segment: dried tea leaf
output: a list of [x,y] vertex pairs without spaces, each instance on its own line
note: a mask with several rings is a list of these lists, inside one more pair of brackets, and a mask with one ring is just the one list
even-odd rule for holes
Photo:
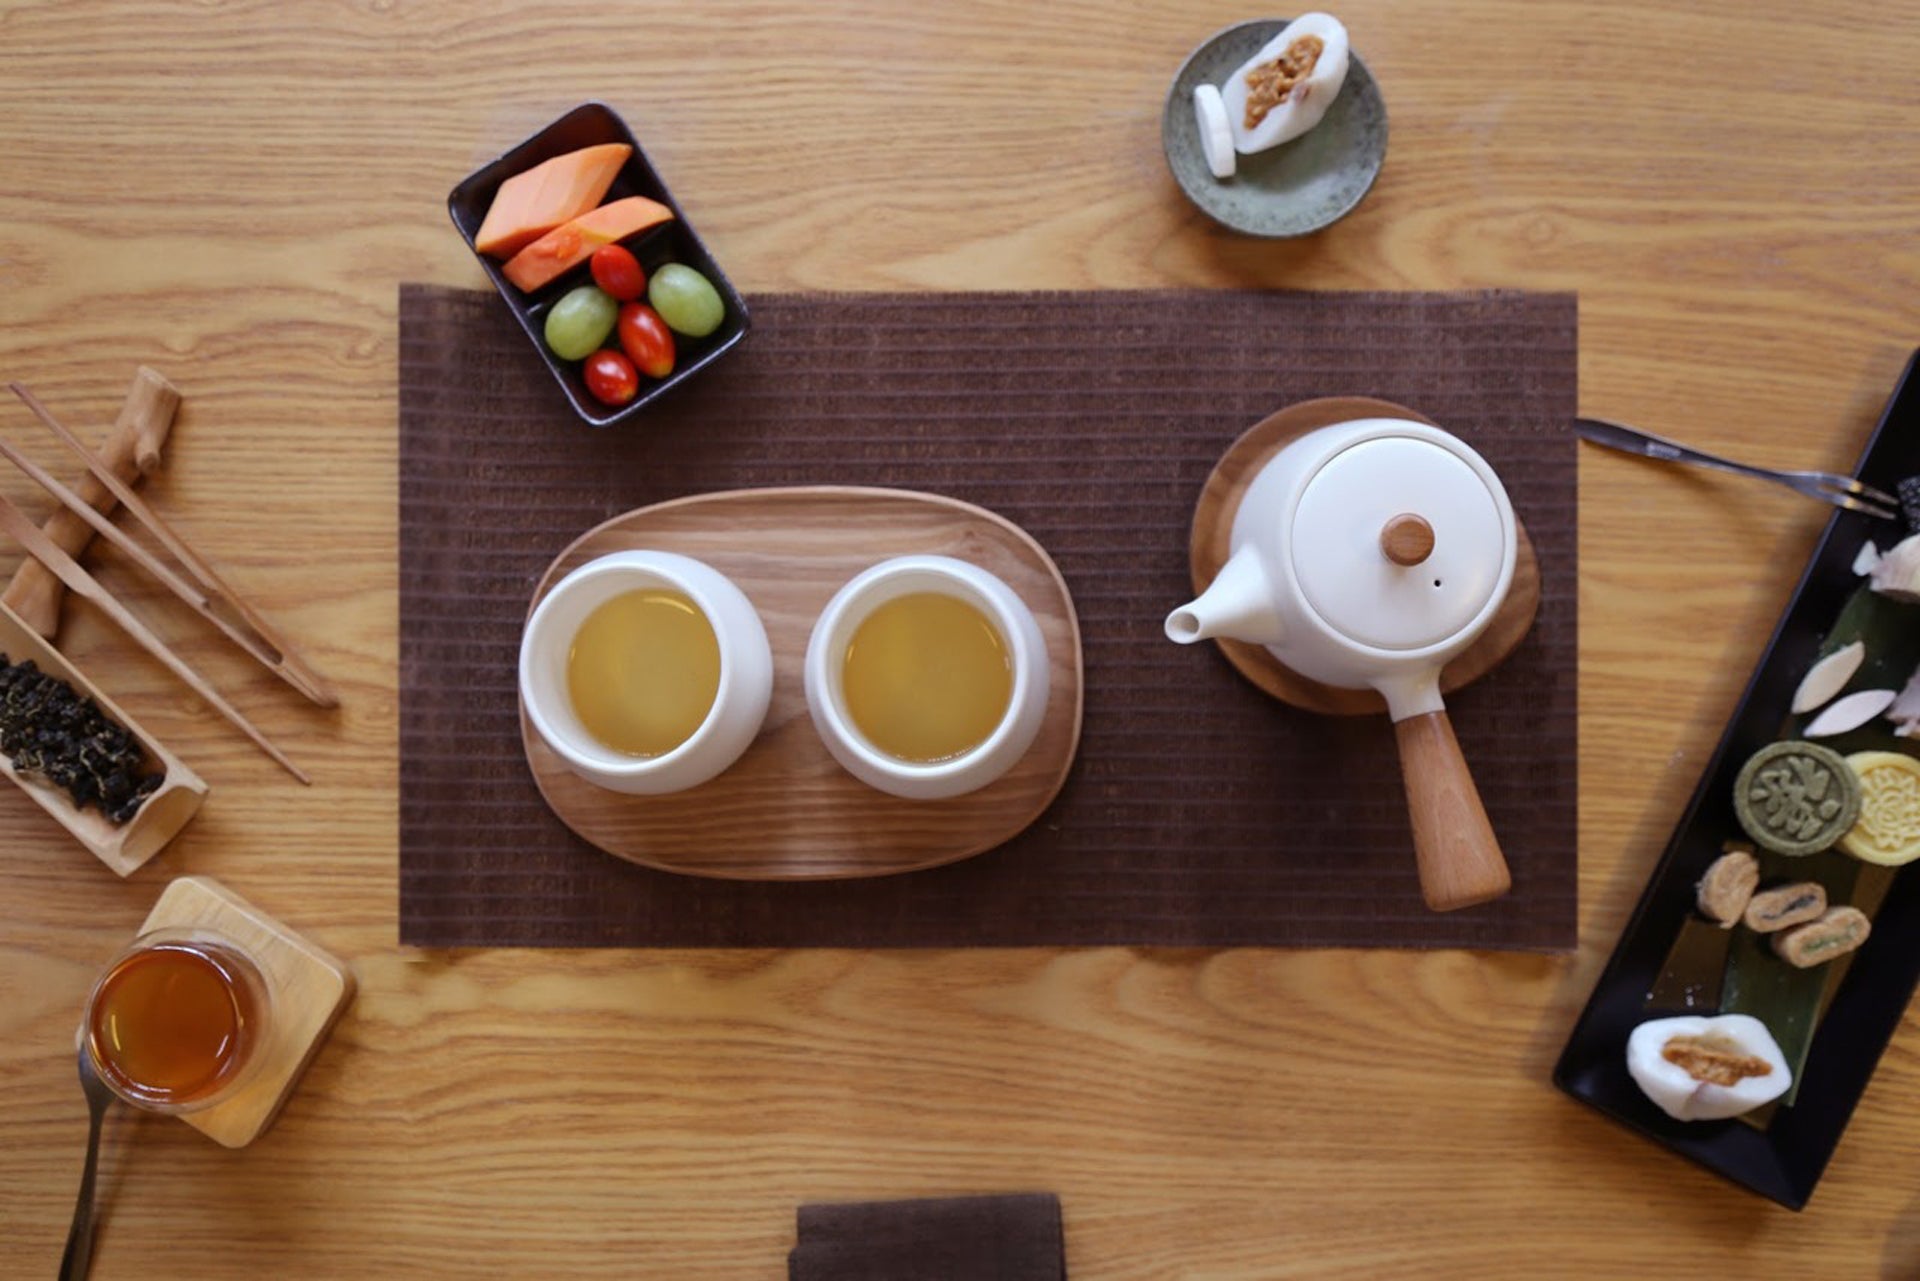
[[108,718],[93,699],[80,694],[67,682],[40,672],[31,659],[16,665],[0,652],[0,748],[18,772],[36,774],[66,791],[76,806],[94,805],[114,823],[125,823],[160,785],[164,775],[145,770],[145,752],[129,730]]

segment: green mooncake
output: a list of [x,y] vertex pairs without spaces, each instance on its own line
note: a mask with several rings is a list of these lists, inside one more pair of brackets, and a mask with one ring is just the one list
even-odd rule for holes
[[1851,828],[1858,816],[1861,800],[1860,784],[1843,758],[1829,748],[1797,739],[1766,745],[1744,765],[1735,783],[1734,802],[1739,824],[1757,844],[1782,855],[1806,855],[1830,848]]

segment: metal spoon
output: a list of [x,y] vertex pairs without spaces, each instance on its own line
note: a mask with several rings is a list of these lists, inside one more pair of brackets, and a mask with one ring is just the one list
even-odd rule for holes
[[60,1281],[80,1281],[88,1275],[94,1236],[95,1185],[98,1153],[103,1119],[115,1096],[100,1076],[86,1048],[82,1046],[78,1054],[79,1076],[89,1106],[89,1133],[86,1159],[74,1214],[59,1273]]

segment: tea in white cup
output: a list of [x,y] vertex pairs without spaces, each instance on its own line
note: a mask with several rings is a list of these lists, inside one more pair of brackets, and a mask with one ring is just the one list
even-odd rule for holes
[[644,586],[625,591],[596,606],[575,632],[567,657],[567,688],[570,702],[584,729],[604,746],[620,754],[645,759],[666,755],[691,738],[707,717],[718,694],[721,663],[719,642],[711,622],[687,593],[665,586]]
[[891,598],[873,608],[854,628],[840,663],[840,686],[850,722],[880,753],[915,764],[931,764],[963,756],[987,740],[1004,717],[1012,697],[1013,675],[1009,646],[989,616],[970,601],[945,590],[919,590]]
[[876,564],[845,585],[831,600],[813,629],[806,660],[806,689],[812,719],[830,753],[852,774],[880,790],[911,799],[939,799],[977,790],[1007,772],[1031,747],[1044,717],[1051,676],[1044,640],[1031,610],[1005,582],[976,566],[948,556],[906,556]]
[[749,746],[765,720],[772,688],[772,657],[764,626],[750,601],[733,582],[703,562],[673,553],[636,549],[602,556],[573,570],[550,590],[529,618],[520,650],[519,681],[523,707],[539,736],[571,770],[598,786],[632,794],[661,794],[697,786],[730,767]]

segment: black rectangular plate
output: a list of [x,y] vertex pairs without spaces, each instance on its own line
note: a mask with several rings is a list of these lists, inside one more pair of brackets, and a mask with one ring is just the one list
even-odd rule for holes
[[[1746,758],[1773,739],[1823,638],[1860,582],[1850,567],[1863,541],[1871,538],[1884,547],[1903,530],[1892,523],[1836,509],[1736,711],[1553,1072],[1557,1087],[1686,1157],[1792,1209],[1801,1209],[1810,1196],[1920,979],[1920,874],[1911,871],[1895,876],[1866,943],[1855,956],[1815,1034],[1794,1106],[1778,1109],[1764,1131],[1740,1120],[1680,1123],[1665,1116],[1640,1090],[1626,1071],[1625,1048],[1631,1029],[1650,1016],[1648,994],[1693,907],[1695,885],[1726,839],[1740,835],[1732,803],[1734,779]],[[1886,492],[1920,468],[1920,352],[1910,359],[1854,474]]]
[[675,219],[626,242],[650,276],[664,262],[675,261],[696,269],[712,283],[725,304],[726,318],[716,332],[698,339],[675,334],[676,362],[666,379],[654,380],[642,375],[638,396],[624,406],[609,406],[590,395],[576,362],[561,360],[547,348],[543,334],[547,310],[567,292],[592,280],[584,263],[528,295],[503,276],[501,263],[475,250],[475,257],[582,419],[596,426],[607,426],[630,417],[719,358],[745,336],[749,322],[745,301],[720,269],[623,120],[605,104],[588,101],[463,179],[448,196],[449,215],[470,248],[498,189],[506,179],[558,155],[598,144],[625,143],[634,148],[602,203],[638,194],[672,208]]

